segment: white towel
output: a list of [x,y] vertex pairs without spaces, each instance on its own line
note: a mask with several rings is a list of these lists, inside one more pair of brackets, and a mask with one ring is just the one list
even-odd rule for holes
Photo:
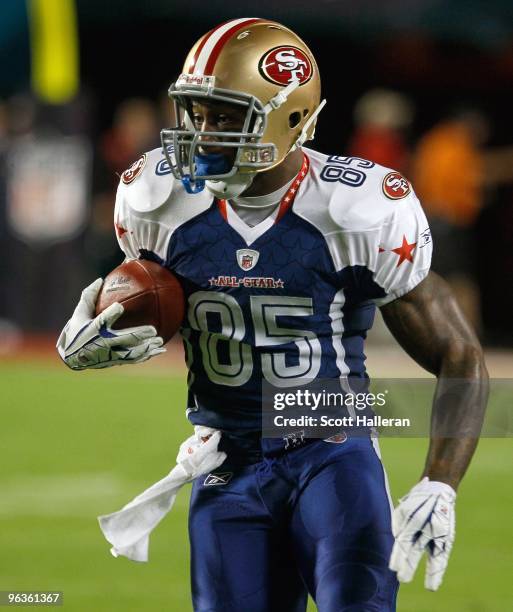
[[98,517],[100,527],[105,537],[112,545],[111,552],[115,557],[122,555],[132,560],[144,562],[148,560],[149,537],[152,531],[171,509],[180,488],[198,476],[213,471],[223,463],[226,458],[226,454],[217,450],[221,435],[220,431],[202,426],[195,426],[195,433],[181,444],[177,458],[177,464],[168,475],[141,493],[119,511]]

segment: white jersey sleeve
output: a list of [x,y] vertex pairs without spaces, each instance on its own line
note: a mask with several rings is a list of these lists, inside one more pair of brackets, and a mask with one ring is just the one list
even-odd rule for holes
[[395,202],[396,206],[390,216],[384,220],[381,230],[373,245],[374,253],[370,254],[373,261],[373,279],[376,284],[383,289],[386,295],[372,299],[379,306],[383,305],[408,293],[427,276],[431,265],[432,245],[431,236],[427,220],[420,203],[412,189],[409,195]]
[[325,233],[337,270],[349,265],[354,271],[354,289],[361,301],[373,301],[376,305],[381,306],[408,293],[427,276],[430,267],[432,251],[431,235],[426,217],[410,183],[398,172],[371,163],[371,167],[365,169],[366,182],[364,186],[353,188],[347,185],[340,185],[333,191],[329,207],[331,217],[338,228]]
[[123,173],[117,190],[114,217],[116,236],[120,247],[127,259],[151,257],[165,263],[170,238],[176,228],[209,207],[213,198],[205,192],[198,194],[187,194],[180,182],[174,179],[166,159],[161,149],[155,149],[143,155]]

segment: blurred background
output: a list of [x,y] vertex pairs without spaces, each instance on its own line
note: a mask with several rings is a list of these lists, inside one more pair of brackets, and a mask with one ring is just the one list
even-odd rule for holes
[[[159,145],[159,129],[171,123],[166,89],[179,72],[186,52],[203,32],[225,19],[255,14],[255,4],[240,2],[206,3],[196,0],[181,4],[167,0],[26,0],[3,0],[0,9],[0,53],[4,59],[0,76],[0,237],[4,253],[0,275],[0,317],[6,330],[36,333],[58,331],[74,304],[79,290],[91,279],[110,270],[120,259],[112,228],[112,207],[119,174],[144,151]],[[267,0],[257,4],[259,15],[282,21],[303,36],[318,59],[327,105],[320,118],[314,147],[324,152],[362,156],[403,171],[413,183],[430,219],[436,245],[434,268],[451,282],[466,312],[488,345],[512,346],[513,322],[509,309],[513,299],[513,128],[511,83],[513,79],[513,12],[507,0],[402,0],[349,2],[322,0],[314,4],[302,0],[278,6]]]
[[[155,363],[121,372],[74,374],[63,369],[52,346],[86,284],[112,270],[122,259],[113,231],[112,216],[118,176],[144,151],[159,146],[159,129],[171,123],[166,89],[175,78],[191,45],[207,30],[230,18],[253,16],[271,18],[293,28],[307,43],[318,60],[327,106],[320,116],[314,148],[326,153],[364,157],[399,170],[412,181],[429,217],[435,244],[433,268],[448,280],[486,347],[491,375],[511,378],[513,362],[513,12],[510,0],[293,0],[286,2],[131,0],[2,0],[0,7],[0,241],[0,404],[3,415],[0,464],[0,519],[3,555],[0,571],[0,588],[63,589],[68,593],[66,606],[73,610],[189,610],[186,532],[186,495],[159,537],[153,564],[142,567],[109,558],[93,516],[117,509],[172,465],[177,444],[188,432],[182,409],[185,390],[181,350],[177,343]],[[510,469],[513,456],[510,440],[484,440],[469,476],[459,537],[446,585],[437,597],[422,591],[422,577],[401,592],[399,611],[502,612],[513,608],[510,582],[513,544],[499,529],[513,503]],[[397,347],[378,320],[368,349],[370,374],[386,376],[425,376]],[[395,499],[411,487],[421,470],[424,442],[384,441]],[[482,558],[493,558],[493,567],[481,570]]]

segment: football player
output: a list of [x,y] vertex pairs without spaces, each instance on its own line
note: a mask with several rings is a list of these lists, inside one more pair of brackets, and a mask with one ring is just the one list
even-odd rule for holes
[[[482,350],[444,282],[429,270],[432,246],[427,221],[410,183],[400,173],[360,158],[321,154],[302,145],[313,136],[321,103],[319,71],[311,51],[297,35],[277,22],[250,18],[230,20],[202,36],[190,51],[181,74],[169,89],[178,125],[162,131],[162,148],[147,152],[122,175],[115,207],[115,229],[126,258],[149,258],[178,274],[187,296],[187,318],[181,331],[189,370],[187,415],[191,423],[222,430],[220,447],[228,456],[222,467],[194,481],[190,509],[192,597],[195,611],[304,612],[309,592],[322,612],[395,610],[398,581],[411,581],[422,553],[427,553],[426,588],[435,590],[440,586],[453,541],[455,493],[475,449],[488,391]],[[301,386],[312,380],[366,378],[364,342],[377,306],[400,345],[421,365],[439,378],[433,404],[431,441],[422,478],[393,510],[375,436],[344,432],[327,440],[300,437],[266,438],[261,437],[262,380],[281,389]],[[93,308],[100,281],[88,288],[57,344],[62,358],[73,369],[139,362],[163,351],[152,327],[121,331],[110,327],[123,308],[116,306],[94,319]],[[462,381],[455,395],[449,389],[452,378]],[[447,424],[460,435],[447,435]]]

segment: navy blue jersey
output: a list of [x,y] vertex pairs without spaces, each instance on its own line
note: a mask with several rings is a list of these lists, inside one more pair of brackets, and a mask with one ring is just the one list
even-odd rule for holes
[[214,200],[207,190],[191,196],[173,177],[160,149],[143,155],[122,177],[116,201],[115,224],[120,245],[128,258],[153,258],[179,276],[187,299],[187,318],[181,331],[189,370],[189,418],[192,422],[226,430],[260,429],[262,380],[280,388],[297,387],[319,378],[340,379],[366,376],[364,346],[367,331],[371,328],[376,308],[412,290],[428,273],[431,256],[431,241],[427,221],[410,184],[399,173],[359,158],[323,155],[305,148],[303,169],[275,212],[255,227],[249,227],[226,202]]

